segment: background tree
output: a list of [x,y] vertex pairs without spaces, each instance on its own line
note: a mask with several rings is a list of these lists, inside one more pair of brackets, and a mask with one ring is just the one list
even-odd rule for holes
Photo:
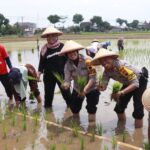
[[75,14],[73,17],[73,22],[76,24],[78,24],[84,20],[83,16],[80,14]]
[[46,18],[48,19],[50,23],[54,24],[54,27],[56,23],[60,22],[61,17],[57,15],[50,15]]
[[0,14],[0,30],[1,34],[3,34],[2,31],[4,32],[5,28],[9,23],[9,19],[5,18],[3,14]]
[[109,22],[105,21],[102,23],[103,31],[107,31],[111,29],[112,28]]
[[121,27],[122,25],[125,21],[124,19],[118,18],[117,17],[116,21]]
[[130,27],[137,29],[138,27],[139,21],[138,20],[134,20],[130,23]]
[[103,27],[103,22],[102,17],[98,16],[93,16],[93,18],[89,21],[91,21],[93,26],[95,23],[99,31],[101,31],[102,25]]

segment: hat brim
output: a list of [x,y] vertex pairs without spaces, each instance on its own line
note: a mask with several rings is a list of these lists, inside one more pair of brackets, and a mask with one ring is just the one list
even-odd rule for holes
[[68,50],[60,52],[59,55],[63,55],[71,52],[79,51],[85,48],[83,47],[79,48],[69,49]]
[[50,35],[56,34],[54,35],[60,36],[64,33],[62,32],[57,33],[59,32],[54,32],[52,33],[48,33],[41,35],[41,38],[46,38]]
[[150,91],[150,88],[149,88],[145,90],[142,96],[142,103],[145,109],[150,112],[150,93],[149,95]]
[[100,65],[101,65],[101,61],[99,61],[103,58],[110,57],[114,58],[114,59],[119,57],[119,55],[117,54],[106,54],[108,55],[98,57],[92,60],[91,63],[91,64],[95,66]]

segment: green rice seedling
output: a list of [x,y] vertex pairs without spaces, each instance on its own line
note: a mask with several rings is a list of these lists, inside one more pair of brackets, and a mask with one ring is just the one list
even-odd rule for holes
[[72,132],[74,137],[78,137],[79,135],[79,130],[77,126],[75,126],[72,128]]
[[6,126],[4,124],[3,129],[3,138],[6,139],[7,137],[8,130]]
[[50,146],[50,150],[56,150],[56,146],[57,145],[53,144]]
[[103,128],[102,124],[97,124],[96,126],[97,134],[101,136],[102,136],[103,132]]
[[95,130],[92,131],[91,142],[93,142],[95,141]]
[[27,118],[26,116],[26,112],[24,110],[23,115],[23,121],[25,122]]
[[58,81],[62,84],[64,83],[64,80],[63,76],[56,72],[53,72],[53,74]]
[[19,138],[17,136],[16,141],[17,144],[19,142]]
[[122,137],[122,142],[125,142],[127,137],[127,133],[128,132],[124,131]]
[[7,145],[6,143],[4,150],[8,150]]
[[34,150],[35,148],[35,143],[33,141],[32,145],[32,149]]
[[22,56],[20,50],[18,53],[18,61],[21,62],[22,60]]
[[111,141],[112,145],[112,148],[115,150],[117,146],[117,140],[115,136],[113,136]]
[[78,93],[81,94],[83,92],[84,88],[87,83],[87,78],[85,77],[81,77],[77,76],[76,81],[76,82],[78,86]]
[[14,127],[16,124],[16,117],[14,113],[13,112],[12,119],[12,126]]
[[68,144],[72,144],[73,142],[73,138],[69,138],[68,143]]
[[29,80],[37,81],[37,78],[27,75],[29,76],[25,77]]
[[106,145],[104,145],[104,150],[109,150],[108,146]]
[[34,48],[32,48],[32,52],[34,55]]
[[82,136],[80,139],[80,150],[84,150],[85,148],[84,138]]
[[29,92],[29,98],[30,100],[34,100],[35,98],[34,93],[33,92]]
[[150,143],[149,142],[145,142],[143,148],[144,146],[144,150],[150,150]]
[[22,127],[23,131],[26,131],[27,129],[27,125],[26,121],[23,121],[22,123]]
[[61,150],[67,150],[64,144],[63,143]]
[[74,137],[78,137],[79,135],[79,128],[77,124],[75,122],[71,121],[72,133]]
[[121,90],[122,86],[123,85],[119,82],[117,81],[116,80],[112,86],[112,93],[116,93]]
[[34,118],[34,123],[36,127],[38,124],[38,115],[36,114]]

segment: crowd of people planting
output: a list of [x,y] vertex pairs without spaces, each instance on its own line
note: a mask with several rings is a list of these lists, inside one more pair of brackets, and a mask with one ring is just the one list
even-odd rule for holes
[[[25,101],[27,96],[26,94],[27,86],[28,82],[32,93],[37,100],[38,106],[47,108],[45,110],[51,109],[53,106],[54,93],[56,84],[57,84],[66,103],[67,107],[71,110],[73,117],[78,118],[83,102],[85,98],[87,103],[86,108],[88,115],[89,122],[95,122],[95,118],[97,110],[97,105],[101,97],[100,92],[105,91],[108,85],[110,79],[118,81],[120,85],[117,91],[115,85],[111,97],[116,103],[114,110],[116,112],[119,121],[126,121],[126,116],[125,111],[132,97],[133,99],[133,111],[132,115],[135,121],[134,124],[136,128],[143,128],[144,107],[150,112],[150,92],[147,92],[148,74],[147,68],[143,66],[140,70],[131,64],[119,58],[119,53],[112,50],[108,50],[108,48],[111,44],[110,42],[106,42],[100,43],[98,39],[94,39],[88,47],[85,47],[81,44],[71,40],[67,40],[64,45],[59,39],[59,38],[63,33],[57,29],[52,27],[48,27],[42,34],[41,37],[46,39],[47,41],[42,47],[40,53],[40,57],[39,66],[37,71],[31,64],[27,64],[19,67],[13,66],[13,60],[10,60],[7,52],[4,46],[0,45],[0,80],[5,89],[6,92],[9,99],[8,103],[11,110],[14,107],[20,107]],[[44,93],[44,97],[41,96],[38,86],[38,82],[41,82],[41,76],[43,73]],[[118,47],[118,51],[122,51],[124,48],[124,44],[122,36],[118,41],[117,45]],[[101,78],[97,79],[99,66],[104,71]],[[149,138],[150,140],[150,120],[149,122],[149,131],[148,129]],[[82,51],[86,51],[86,54],[82,53]],[[7,66],[10,68],[8,72]]]

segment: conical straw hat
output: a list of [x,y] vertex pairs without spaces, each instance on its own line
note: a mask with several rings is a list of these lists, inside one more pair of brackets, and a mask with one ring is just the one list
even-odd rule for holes
[[42,33],[41,37],[43,38],[47,38],[47,35],[53,34],[57,34],[59,36],[63,34],[63,32],[62,32],[57,29],[53,27],[48,27],[48,29],[47,27],[43,33]]
[[150,111],[150,88],[149,88],[147,89],[146,89],[142,96],[142,102],[146,110]]
[[110,57],[111,56],[115,58],[117,58],[119,55],[117,53],[107,50],[103,48],[99,49],[99,50],[96,54],[92,61],[91,60],[91,64],[96,66],[97,65],[101,65],[100,59],[106,57]]
[[64,46],[59,54],[61,55],[66,53],[75,51],[79,50],[84,49],[84,46],[83,46],[76,42],[71,40],[67,41],[66,41]]

